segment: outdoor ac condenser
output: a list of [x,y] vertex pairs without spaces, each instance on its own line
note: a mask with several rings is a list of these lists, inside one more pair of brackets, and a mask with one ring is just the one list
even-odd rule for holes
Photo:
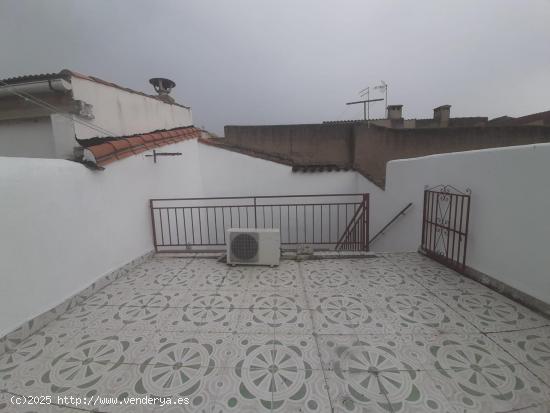
[[280,234],[279,229],[261,229],[255,228],[249,229],[233,228],[227,230],[226,238],[227,242],[227,263],[231,265],[241,264],[252,265],[263,265],[274,266],[279,265],[280,257]]

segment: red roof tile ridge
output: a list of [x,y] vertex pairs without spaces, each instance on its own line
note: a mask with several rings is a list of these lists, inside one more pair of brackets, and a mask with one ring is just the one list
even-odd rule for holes
[[126,137],[122,137],[114,140],[110,139],[103,142],[85,147],[84,152],[85,161],[91,162],[98,166],[103,166],[109,163],[159,147],[196,138],[200,140],[201,130],[192,126],[176,128],[168,131],[158,131],[134,135]]

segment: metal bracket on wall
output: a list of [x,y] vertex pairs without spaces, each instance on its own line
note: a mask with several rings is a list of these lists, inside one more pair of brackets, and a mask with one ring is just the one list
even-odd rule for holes
[[153,157],[154,163],[157,163],[157,157],[164,156],[180,156],[183,154],[180,152],[158,152],[155,150],[153,150],[153,154],[148,154],[144,156],[149,157]]

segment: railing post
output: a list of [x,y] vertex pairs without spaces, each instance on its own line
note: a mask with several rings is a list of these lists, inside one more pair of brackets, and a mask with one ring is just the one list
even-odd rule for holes
[[257,223],[257,201],[256,197],[253,198],[254,208],[254,227],[257,228],[258,228]]
[[150,210],[151,218],[152,230],[153,240],[155,251],[156,252],[158,252],[158,246],[157,244],[156,233],[155,225],[154,216],[153,201],[154,200],[150,199]]
[[367,193],[363,195],[364,210],[363,218],[364,222],[364,232],[365,234],[363,242],[364,242],[363,246],[363,250],[368,252],[369,248],[369,241],[370,233],[369,235],[370,207],[370,197],[369,193]]

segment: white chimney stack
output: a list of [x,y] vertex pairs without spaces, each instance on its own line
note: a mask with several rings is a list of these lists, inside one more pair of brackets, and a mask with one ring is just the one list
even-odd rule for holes
[[444,105],[434,108],[434,120],[438,121],[440,126],[444,127],[448,126],[450,117],[450,111],[451,105]]
[[393,120],[398,120],[402,119],[402,109],[403,105],[388,105],[387,107],[388,115],[388,119]]

